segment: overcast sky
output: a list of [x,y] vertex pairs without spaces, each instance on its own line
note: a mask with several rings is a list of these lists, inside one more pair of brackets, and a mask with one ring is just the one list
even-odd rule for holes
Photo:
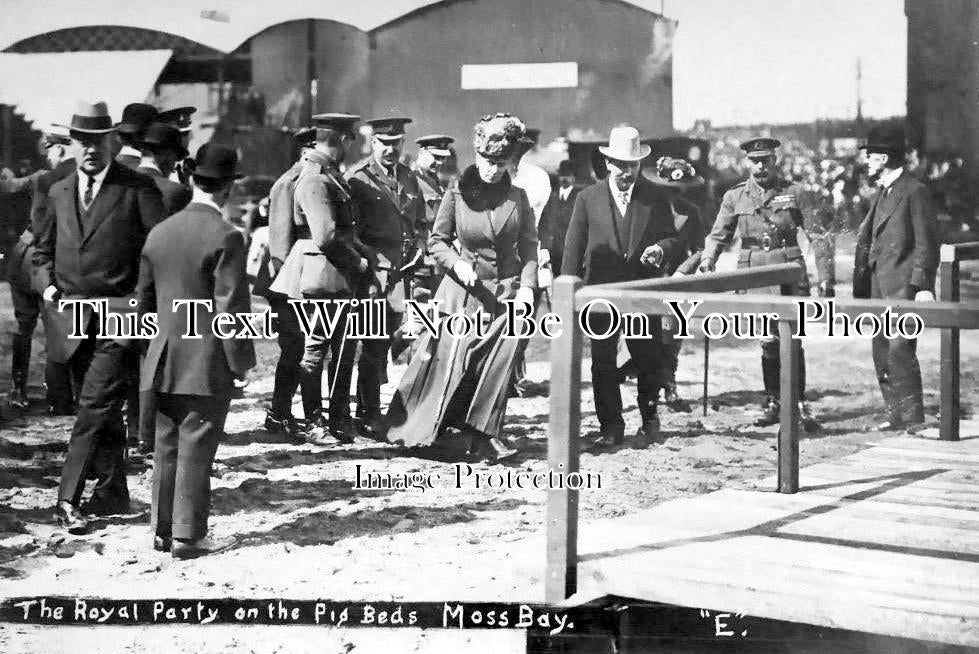
[[863,115],[870,117],[902,116],[906,110],[906,23],[903,0],[662,0],[666,15],[679,21],[674,50],[674,121],[676,129],[686,129],[698,118],[709,118],[716,125],[755,122],[784,122],[807,121],[822,117],[847,118],[856,116],[856,60],[863,59]]

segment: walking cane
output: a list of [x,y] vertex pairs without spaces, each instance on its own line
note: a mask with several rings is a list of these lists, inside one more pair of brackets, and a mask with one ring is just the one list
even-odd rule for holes
[[709,348],[710,338],[705,335],[704,358],[703,389],[703,395],[702,404],[703,416],[707,417],[708,407],[708,385],[709,363]]

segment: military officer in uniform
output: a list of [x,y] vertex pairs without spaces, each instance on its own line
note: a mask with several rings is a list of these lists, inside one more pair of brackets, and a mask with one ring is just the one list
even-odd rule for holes
[[[373,129],[372,156],[348,170],[347,175],[358,216],[357,232],[361,242],[376,251],[378,263],[374,276],[380,281],[383,293],[387,295],[386,314],[387,333],[391,333],[401,321],[407,284],[405,267],[418,260],[424,251],[425,204],[415,174],[399,161],[405,137],[405,126],[412,119],[391,117],[366,121]],[[362,419],[362,427],[366,436],[377,438],[384,432],[380,403],[380,387],[386,375],[387,358],[391,343],[389,339],[364,339],[361,344],[362,351],[358,364],[358,414]],[[360,288],[361,298],[365,289]]]
[[[271,287],[271,291],[295,299],[337,299],[350,298],[352,291],[360,286],[361,279],[375,263],[373,252],[358,242],[354,232],[355,223],[350,190],[338,167],[349,145],[354,141],[354,126],[360,116],[337,113],[317,115],[316,143],[314,148],[306,153],[295,185],[294,198],[295,243]],[[315,445],[327,444],[328,435],[344,443],[353,442],[356,431],[349,417],[349,398],[352,358],[345,354],[356,346],[345,337],[346,313],[338,321],[339,327],[330,335],[314,332],[306,336],[301,363],[300,385],[305,418],[298,431],[299,436]],[[323,365],[328,349],[333,361],[341,361],[331,379],[329,420],[324,418],[322,407],[322,381]]]
[[[298,426],[292,414],[292,399],[300,382],[300,364],[303,353],[304,341],[299,324],[288,302],[289,296],[266,289],[266,295],[271,309],[276,315],[276,324],[280,354],[276,367],[271,403],[265,418],[265,428],[271,432],[292,436],[297,432]],[[294,211],[295,187],[307,156],[316,145],[316,128],[307,127],[296,131],[293,136],[299,148],[299,159],[274,182],[269,194],[269,259],[271,283],[275,280],[298,237]]]
[[[799,277],[795,283],[783,285],[781,291],[783,295],[809,296],[809,281],[803,255],[797,240],[797,232],[803,225],[803,216],[798,204],[799,187],[777,176],[777,148],[782,144],[776,138],[757,137],[741,143],[749,163],[750,177],[725,193],[712,230],[706,238],[699,268],[701,272],[713,272],[716,259],[723,246],[731,242],[736,230],[740,231],[741,245],[738,267],[743,268],[780,263],[796,263],[799,267]],[[754,422],[758,426],[768,426],[779,422],[780,368],[779,340],[776,335],[762,340],[762,367],[766,404],[763,415]],[[804,428],[809,432],[819,429],[805,402],[801,401],[800,414]],[[803,397],[805,386],[805,363],[802,359],[799,396]]]
[[[414,168],[426,209],[424,232],[421,236],[426,240],[430,234],[438,210],[447,187],[444,182],[444,176],[440,175],[452,153],[450,147],[454,140],[451,136],[441,135],[427,135],[414,140],[419,147]],[[414,276],[418,286],[427,290],[429,294],[433,294],[441,278],[434,258],[426,254],[423,265]]]

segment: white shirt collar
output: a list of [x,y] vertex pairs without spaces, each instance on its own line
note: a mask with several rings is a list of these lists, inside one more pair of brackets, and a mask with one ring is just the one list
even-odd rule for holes
[[119,156],[134,156],[138,158],[142,157],[141,151],[128,145],[123,145],[120,149]]
[[566,201],[570,195],[571,191],[573,190],[573,186],[565,188],[563,187],[559,187],[558,192],[559,192],[559,196],[561,200]]
[[158,172],[162,175],[162,172],[157,164],[151,159],[142,159],[139,165],[140,168],[146,168],[154,170]]
[[213,200],[210,194],[206,193],[197,187],[195,186],[192,190],[192,198],[191,202],[205,205],[213,208],[223,215],[221,208]]
[[896,182],[903,172],[903,167],[901,167],[896,169],[890,170],[885,169],[880,175],[878,184],[883,188],[888,189]]
[[93,203],[98,194],[109,169],[112,164],[110,163],[103,168],[98,174],[91,176],[86,173],[80,168],[77,169],[78,181],[78,194],[79,200],[84,206],[84,198],[90,176],[93,180],[92,193],[92,201]]

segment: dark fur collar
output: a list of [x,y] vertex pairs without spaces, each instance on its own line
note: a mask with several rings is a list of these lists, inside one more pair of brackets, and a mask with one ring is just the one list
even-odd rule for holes
[[470,165],[463,173],[458,184],[461,195],[469,208],[475,211],[484,211],[494,209],[499,206],[508,198],[511,186],[510,174],[505,174],[499,182],[490,184],[481,180],[475,165]]

